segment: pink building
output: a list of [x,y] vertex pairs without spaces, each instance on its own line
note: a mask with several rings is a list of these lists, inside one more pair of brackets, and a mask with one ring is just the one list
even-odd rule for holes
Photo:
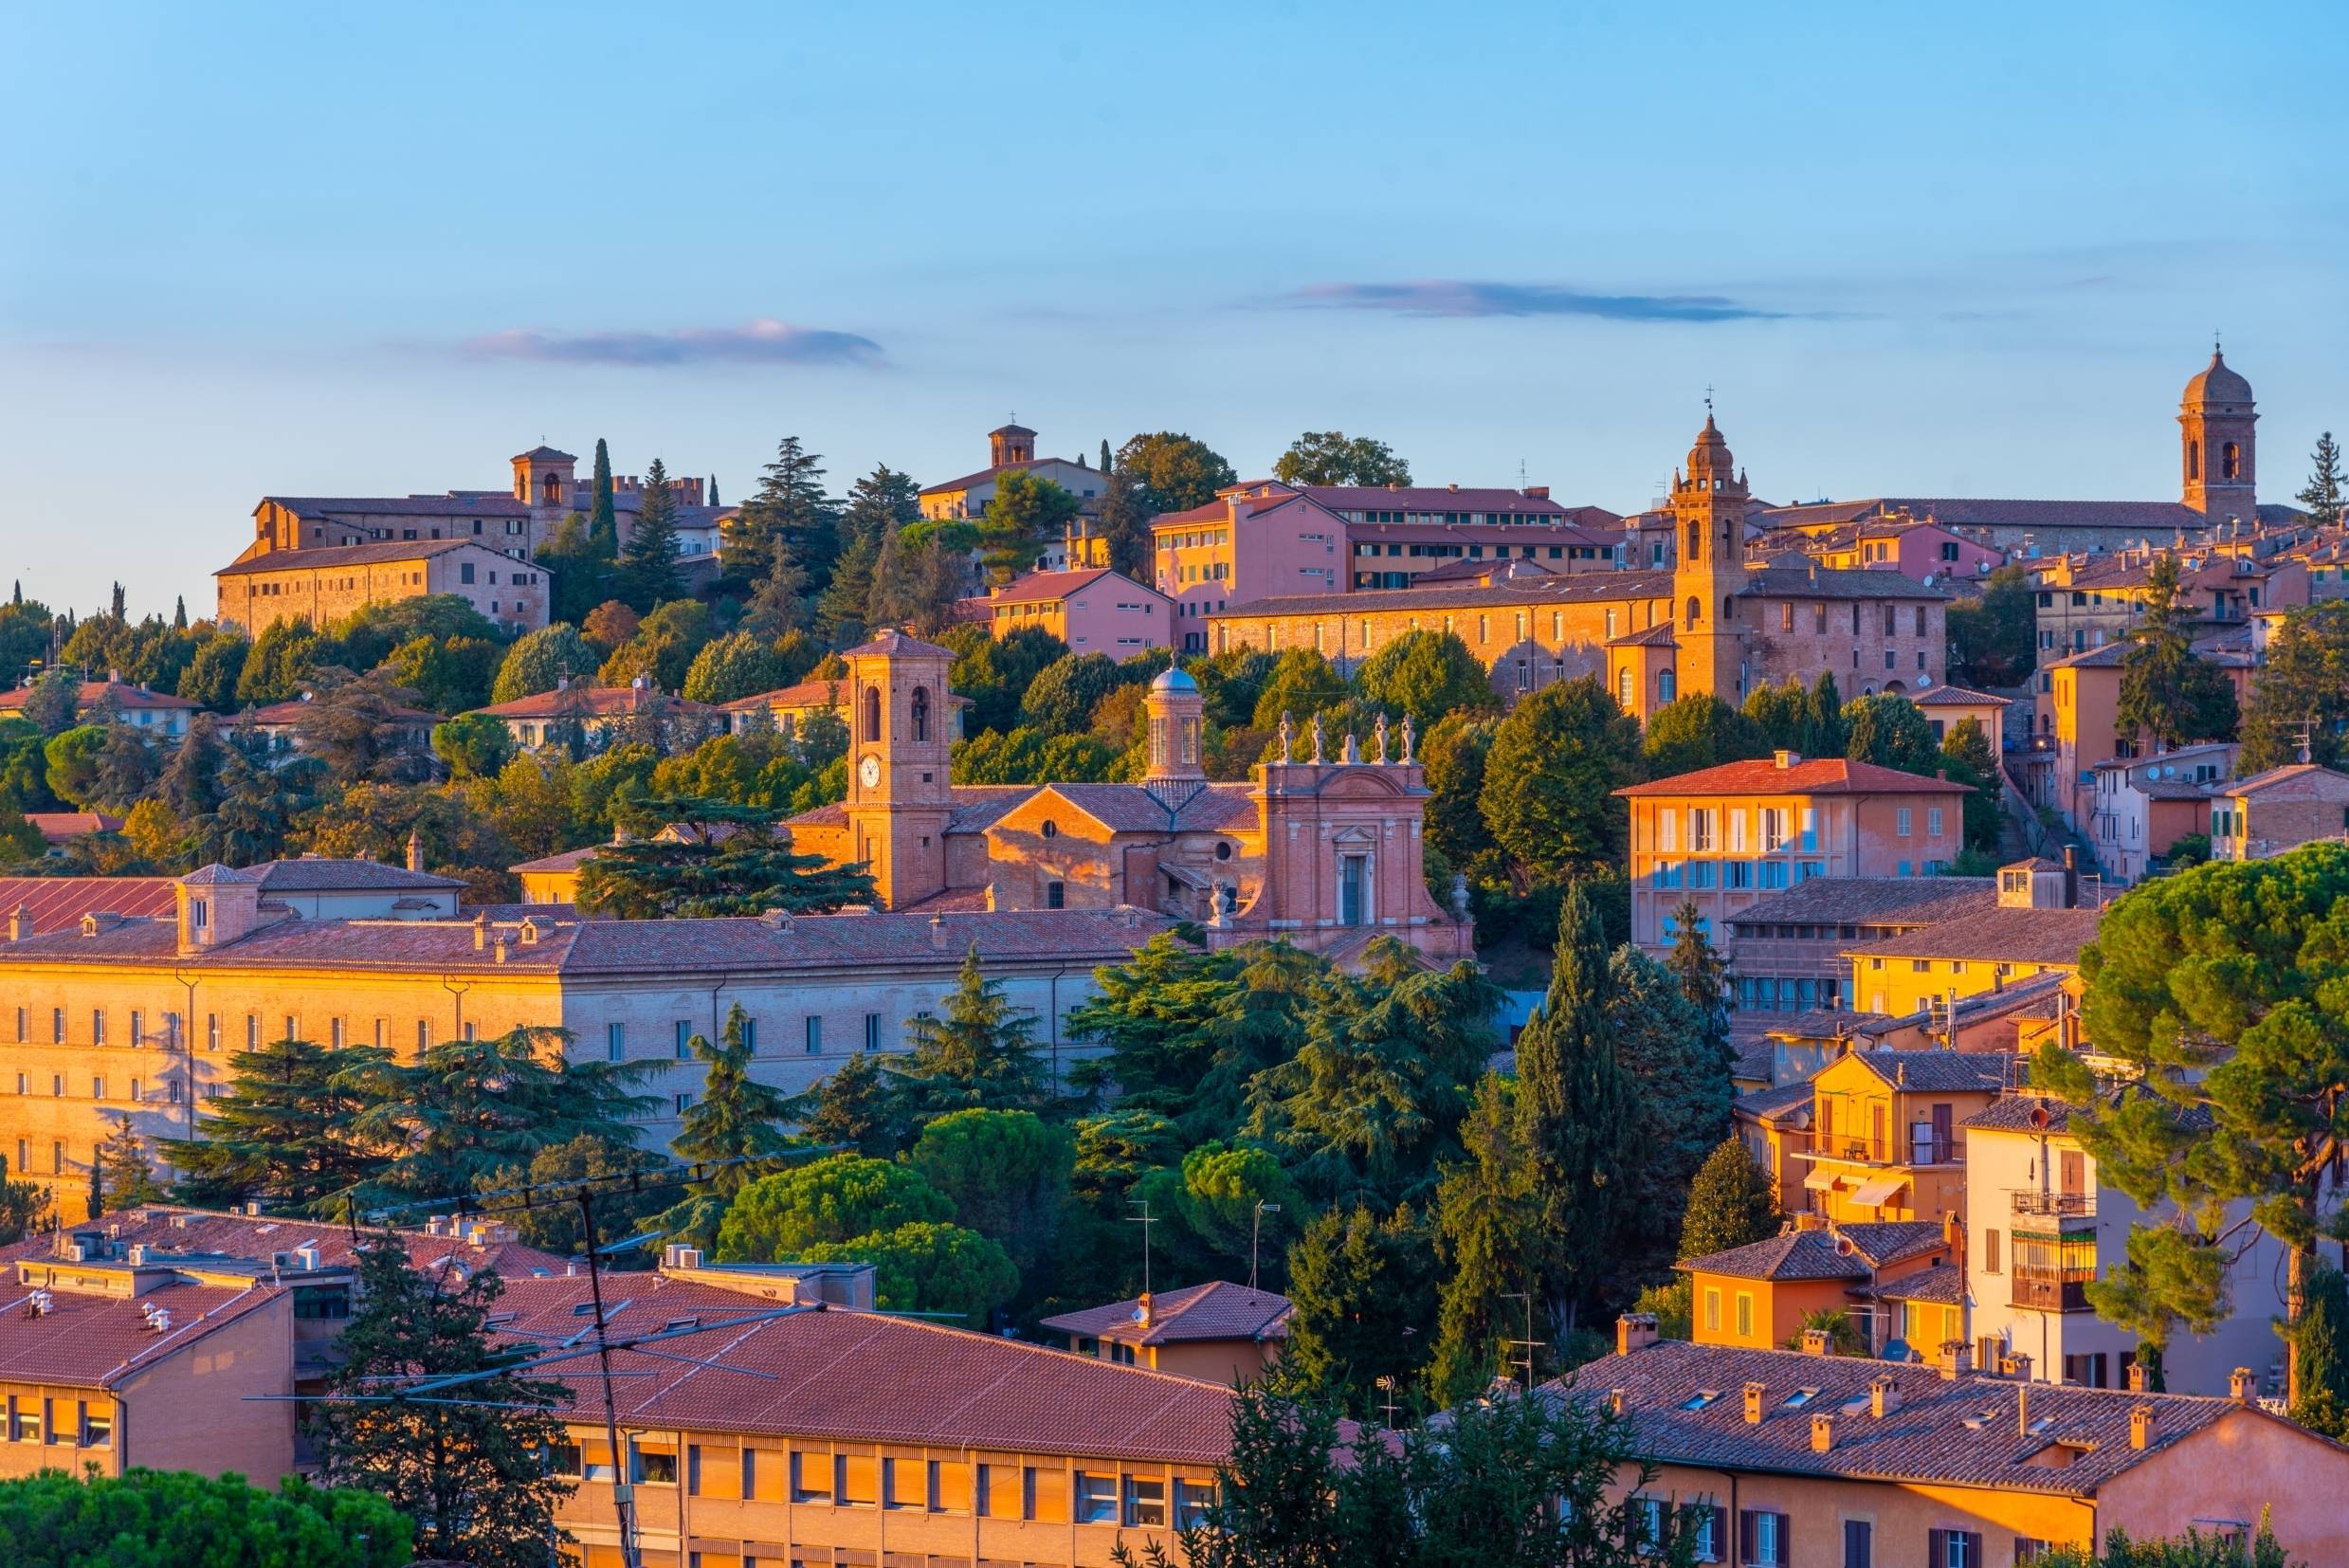
[[1037,627],[1053,633],[1077,653],[1102,652],[1120,660],[1154,647],[1171,647],[1174,604],[1168,596],[1108,568],[1031,573],[977,603],[997,640],[1024,627]]
[[1271,481],[1229,488],[1208,505],[1160,516],[1154,524],[1154,566],[1157,587],[1173,603],[1176,625],[1174,646],[1184,653],[1207,650],[1209,617],[1232,604],[1260,598],[1341,593],[1349,583],[1345,520],[1309,497]]
[[1868,520],[1856,525],[1856,536],[1848,544],[1822,555],[1821,564],[1899,572],[1916,581],[1946,584],[1982,578],[2005,563],[2005,552],[1960,535],[1934,520],[1898,517]]

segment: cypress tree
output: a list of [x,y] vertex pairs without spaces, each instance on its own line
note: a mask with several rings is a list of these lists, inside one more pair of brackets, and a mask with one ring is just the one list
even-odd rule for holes
[[1529,1161],[1540,1216],[1533,1245],[1538,1292],[1551,1315],[1554,1343],[1575,1329],[1582,1306],[1596,1304],[1597,1288],[1607,1276],[1628,1222],[1626,1173],[1633,1126],[1630,1084],[1618,1063],[1608,1017],[1611,995],[1608,957],[1598,913],[1579,882],[1570,884],[1561,909],[1551,984],[1543,1003],[1520,1035],[1518,1047],[1514,1141]]
[[611,473],[606,440],[598,438],[593,461],[592,511],[590,519],[590,538],[607,540],[611,548],[616,548],[617,532],[613,500]]
[[1100,446],[1100,469],[1105,476],[1112,470],[1113,461],[1110,444],[1104,437]]
[[1843,702],[1831,671],[1823,670],[1808,697],[1804,716],[1801,753],[1806,757],[1828,757],[1844,756],[1848,746],[1848,731],[1843,713]]
[[2349,1281],[2338,1268],[2319,1267],[2310,1276],[2300,1316],[2289,1334],[2299,1363],[2299,1391],[2290,1413],[2295,1420],[2338,1441],[2349,1437]]
[[723,503],[720,501],[717,478],[714,472],[709,476],[708,484],[707,504],[713,508],[719,507]]
[[173,629],[186,630],[189,625],[185,603],[184,594],[176,597]]

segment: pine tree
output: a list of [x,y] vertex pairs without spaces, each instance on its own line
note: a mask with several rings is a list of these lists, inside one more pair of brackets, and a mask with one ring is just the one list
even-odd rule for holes
[[937,1116],[972,1107],[997,1109],[1038,1108],[1053,1089],[1031,1038],[1038,1022],[1032,1014],[1015,1012],[1005,996],[1004,985],[984,975],[974,940],[967,951],[955,991],[947,997],[944,1018],[924,1010],[907,1021],[905,1031],[911,1051],[884,1062],[903,1123],[916,1130]]
[[840,1145],[865,1157],[882,1158],[898,1152],[904,1140],[899,1134],[878,1056],[860,1051],[790,1103],[789,1110],[803,1138],[818,1146]]
[[0,1155],[0,1245],[13,1245],[43,1222],[51,1203],[47,1191],[41,1184],[10,1178],[6,1157]]
[[19,710],[20,717],[33,723],[44,737],[53,737],[73,726],[79,713],[79,684],[71,675],[60,668],[50,668],[34,681]]
[[1729,1003],[1730,965],[1709,942],[1699,907],[1693,899],[1685,899],[1672,911],[1675,938],[1666,963],[1678,980],[1683,996],[1703,1014],[1705,1022],[1707,1046],[1721,1054],[1724,1071],[1729,1064]]
[[228,1058],[228,1092],[206,1101],[194,1140],[173,1142],[171,1155],[184,1200],[219,1207],[259,1198],[270,1207],[330,1214],[341,1212],[340,1195],[382,1168],[385,1157],[351,1130],[364,1100],[339,1074],[366,1064],[369,1046],[339,1050],[290,1037],[260,1048],[237,1051]]
[[617,528],[611,470],[606,441],[599,437],[596,443],[592,472],[592,507],[588,527],[590,538],[604,541],[606,555],[617,553]]
[[662,460],[656,456],[647,469],[637,521],[620,558],[622,596],[633,608],[643,613],[679,595],[678,541],[674,493]]
[[701,797],[665,796],[644,799],[637,808],[645,818],[679,830],[665,838],[641,837],[602,848],[581,872],[579,904],[583,910],[633,920],[754,916],[774,909],[814,914],[877,899],[872,880],[862,868],[835,866],[813,855],[793,853],[788,839],[775,836],[774,812]]
[[[464,1276],[451,1268],[417,1269],[399,1236],[386,1231],[359,1249],[356,1309],[336,1340],[337,1367],[326,1378],[327,1398],[307,1407],[323,1483],[370,1490],[387,1499],[416,1522],[418,1556],[457,1560],[485,1568],[544,1568],[554,1541],[568,1539],[555,1522],[555,1510],[574,1487],[550,1471],[545,1455],[565,1434],[555,1411],[571,1402],[567,1388],[509,1370],[516,1353],[491,1337],[487,1319],[504,1285],[494,1269]],[[386,1398],[419,1377],[489,1373],[461,1386],[462,1397],[427,1403]]]
[[94,1150],[92,1179],[93,1220],[104,1212],[132,1209],[161,1200],[167,1194],[158,1182],[143,1139],[133,1129],[128,1114],[120,1114],[115,1131]]
[[860,533],[851,535],[836,564],[831,581],[818,600],[815,616],[816,629],[830,647],[844,647],[865,639],[867,610],[874,597],[878,558],[884,545],[873,536]]
[[1468,1159],[1448,1170],[1435,1200],[1436,1253],[1442,1264],[1437,1335],[1427,1376],[1433,1397],[1447,1407],[1482,1393],[1508,1358],[1502,1341],[1520,1332],[1510,1294],[1535,1291],[1534,1256],[1540,1243],[1543,1199],[1532,1163],[1516,1136],[1516,1093],[1495,1073],[1483,1082],[1461,1134]]
[[1707,1255],[1774,1236],[1779,1231],[1780,1217],[1772,1182],[1741,1140],[1733,1136],[1723,1140],[1705,1160],[1691,1184],[1680,1235],[1678,1256],[1682,1260]]
[[2328,528],[2339,524],[2343,517],[2345,489],[2349,483],[2342,471],[2340,448],[2332,432],[2327,430],[2321,434],[2311,458],[2312,467],[2310,480],[2296,497],[2319,527]]
[[[738,1001],[731,1008],[719,1044],[696,1034],[688,1043],[695,1057],[705,1065],[705,1087],[682,1114],[680,1131],[669,1146],[679,1159],[692,1163],[765,1160],[781,1154],[790,1144],[782,1127],[793,1111],[789,1097],[752,1077],[753,1053],[747,1014]],[[767,1172],[756,1163],[732,1163],[718,1169],[663,1221],[666,1230],[692,1236],[700,1245],[712,1246],[724,1209],[741,1188]]]
[[723,525],[724,546],[722,556],[727,581],[744,587],[763,584],[775,574],[778,557],[788,556],[808,576],[808,587],[819,590],[827,583],[839,547],[837,508],[824,489],[820,456],[805,450],[796,435],[780,439],[775,459],[766,465],[756,492]]
[[2156,558],[2148,574],[2148,594],[2137,622],[2128,629],[2115,718],[2121,734],[2133,738],[2141,734],[2165,747],[2201,740],[2232,740],[2240,719],[2233,688],[2224,672],[2195,655],[2191,636],[2199,612],[2184,598],[2176,556],[2165,553]]
[[109,618],[118,627],[127,624],[126,592],[123,584],[118,581],[111,586]]
[[2349,1282],[2340,1270],[2327,1267],[2314,1270],[2307,1283],[2299,1322],[2290,1332],[2299,1365],[2299,1394],[2290,1413],[2293,1419],[2337,1441],[2349,1439]]
[[1599,917],[1579,883],[1570,884],[1562,905],[1551,981],[1545,1000],[1519,1037],[1515,1140],[1530,1164],[1542,1216],[1535,1250],[1538,1293],[1550,1317],[1554,1343],[1573,1332],[1584,1306],[1595,1306],[1629,1223],[1627,1168],[1631,1161],[1634,1120],[1630,1083],[1618,1064],[1609,1016],[1612,987]]

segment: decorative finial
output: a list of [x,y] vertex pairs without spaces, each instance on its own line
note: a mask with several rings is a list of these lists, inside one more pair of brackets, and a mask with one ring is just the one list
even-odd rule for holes
[[1709,422],[1714,412],[1714,386],[1708,382],[1705,392],[1704,401],[1707,411]]
[[1386,716],[1382,713],[1377,717],[1375,728],[1375,761],[1382,765],[1389,761],[1389,725]]
[[1457,917],[1464,921],[1467,918],[1469,899],[1467,884],[1465,872],[1455,871],[1452,880],[1451,894],[1453,906]]
[[1414,723],[1411,715],[1407,713],[1401,722],[1401,739],[1402,749],[1400,760],[1403,765],[1411,765],[1414,760],[1413,753],[1415,735]]
[[1361,760],[1357,738],[1350,729],[1344,734],[1340,753],[1341,761],[1347,765],[1357,765]]
[[1313,747],[1310,761],[1316,765],[1322,765],[1325,760],[1325,734],[1322,715],[1317,711],[1312,718],[1311,731]]
[[1278,730],[1281,763],[1285,764],[1292,762],[1292,744],[1294,730],[1291,715],[1285,708],[1281,715]]

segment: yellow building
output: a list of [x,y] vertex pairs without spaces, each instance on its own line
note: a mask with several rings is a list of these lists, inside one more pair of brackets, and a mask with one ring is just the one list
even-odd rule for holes
[[1867,1568],[1961,1568],[2030,1562],[2052,1547],[2096,1548],[2114,1528],[2142,1540],[2199,1533],[2247,1541],[2264,1517],[2295,1561],[2349,1563],[2349,1517],[2339,1502],[2349,1482],[2349,1452],[2253,1403],[2245,1373],[2239,1396],[2221,1398],[2057,1387],[1941,1366],[1654,1340],[1652,1322],[1618,1325],[1618,1350],[1538,1391],[1543,1398],[1610,1405],[1627,1420],[1633,1457],[1653,1471],[1625,1466],[1617,1486],[1655,1513],[1684,1509],[1701,1534],[1699,1560],[1757,1565],[1867,1564]]
[[315,628],[339,620],[370,605],[436,594],[459,597],[501,628],[519,634],[547,626],[552,586],[546,568],[504,555],[472,538],[444,538],[269,551],[252,555],[216,572],[218,621],[256,636],[277,623],[300,620]]
[[[1953,1249],[1938,1221],[1865,1222],[1833,1228],[1815,1214],[1804,1213],[1778,1236],[1678,1263],[1676,1268],[1690,1278],[1693,1342],[1768,1349],[1794,1345],[1817,1313],[1846,1314],[1858,1325],[1869,1323],[1873,1290],[1881,1285],[1946,1261]],[[1860,1325],[1859,1335],[1871,1351],[1881,1347],[1883,1336]]]
[[1803,1184],[1809,1209],[1839,1224],[1884,1220],[1940,1220],[1962,1210],[1965,1171],[1963,1121],[2004,1091],[2012,1063],[2008,1057],[1938,1049],[1852,1051],[1824,1067],[1812,1081],[1813,1127]]
[[2077,973],[2081,950],[2094,940],[2101,917],[2099,908],[2074,906],[2081,894],[2073,869],[2041,858],[2000,868],[1997,907],[1954,918],[1845,950],[1851,964],[1850,993],[1855,1006],[1866,1012],[1899,1017],[1928,1011],[1941,1015],[1958,1000],[2035,976]]
[[1284,1343],[1293,1308],[1286,1297],[1219,1280],[1045,1319],[1040,1326],[1067,1338],[1071,1351],[1128,1365],[1137,1365],[1199,1378],[1226,1387],[1259,1379],[1274,1365]]

